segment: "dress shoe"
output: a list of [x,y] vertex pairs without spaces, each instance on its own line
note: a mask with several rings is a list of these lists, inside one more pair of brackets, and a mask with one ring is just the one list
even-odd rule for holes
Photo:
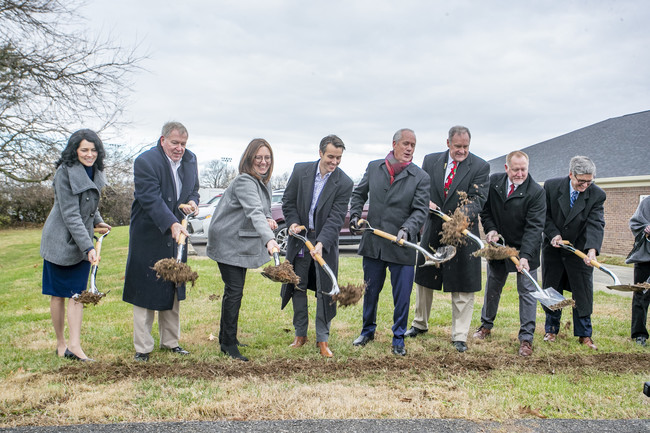
[[306,343],[308,340],[306,336],[296,336],[293,342],[289,346],[293,348],[297,348],[301,347],[306,344]]
[[136,352],[134,358],[137,361],[143,362],[147,362],[149,359],[149,353],[146,353]]
[[316,344],[320,351],[321,356],[329,358],[333,358],[333,354],[331,351],[328,346],[328,342],[317,342]]
[[532,343],[529,341],[525,340],[520,342],[520,346],[518,354],[523,357],[527,357],[533,354]]
[[355,346],[364,346],[370,341],[374,340],[374,335],[368,336],[360,335],[359,337],[354,340],[352,344]]
[[391,350],[392,354],[399,356],[406,356],[406,350],[404,346],[391,346]]
[[227,346],[222,344],[223,345],[220,345],[221,352],[231,357],[231,358],[243,361],[248,361],[248,358],[247,358],[240,353],[238,348],[236,344],[231,346]]
[[411,328],[405,332],[404,336],[413,338],[420,334],[423,334],[428,332],[428,330],[424,330],[411,326]]
[[169,349],[167,350],[169,350],[173,353],[181,355],[188,355],[191,353],[179,346],[177,346],[177,347]]
[[86,362],[94,362],[94,359],[88,358],[81,358],[66,348],[64,355],[65,358],[77,361]]
[[466,351],[467,350],[467,346],[465,342],[461,341],[452,341],[452,343],[456,349],[457,351],[461,353]]
[[551,342],[555,342],[556,340],[557,334],[553,333],[546,333],[543,339],[544,341]]
[[639,345],[643,347],[646,347],[647,338],[642,336],[635,338],[635,342],[638,346]]
[[491,334],[491,329],[486,328],[482,326],[477,329],[477,331],[473,334],[473,338],[483,340]]
[[597,350],[598,348],[590,337],[579,337],[578,341],[580,342],[578,343],[585,345],[594,350]]

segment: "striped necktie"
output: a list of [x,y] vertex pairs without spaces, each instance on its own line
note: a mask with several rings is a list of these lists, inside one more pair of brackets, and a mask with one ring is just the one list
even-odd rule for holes
[[578,196],[579,192],[574,190],[571,194],[570,197],[570,207],[572,208]]

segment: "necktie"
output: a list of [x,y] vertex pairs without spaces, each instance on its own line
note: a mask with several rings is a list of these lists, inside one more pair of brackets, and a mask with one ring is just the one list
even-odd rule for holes
[[573,191],[570,196],[570,207],[572,208],[578,196],[579,192],[577,191]]
[[457,162],[453,160],[451,169],[449,175],[448,175],[444,184],[444,194],[445,198],[446,198],[456,172],[457,166]]
[[508,192],[507,197],[511,197],[510,196],[513,192],[515,190],[515,186],[514,183],[510,185],[510,188]]

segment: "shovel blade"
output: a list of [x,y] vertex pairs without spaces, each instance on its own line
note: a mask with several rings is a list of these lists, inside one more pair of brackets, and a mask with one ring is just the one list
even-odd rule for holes
[[532,295],[543,305],[551,310],[556,310],[571,306],[573,307],[576,303],[572,300],[567,299],[555,289],[551,287],[544,289],[538,288]]

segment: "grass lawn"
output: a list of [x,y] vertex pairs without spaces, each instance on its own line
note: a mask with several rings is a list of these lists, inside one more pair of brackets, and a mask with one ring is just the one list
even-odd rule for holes
[[[293,338],[291,305],[280,311],[280,285],[262,277],[259,270],[249,270],[239,323],[239,340],[249,345],[241,350],[252,362],[236,362],[220,354],[216,340],[223,287],[215,262],[206,258],[190,258],[189,265],[201,276],[181,305],[182,346],[193,352],[188,358],[155,349],[149,363],[135,363],[132,339],[132,306],[121,301],[128,242],[128,227],[118,227],[104,240],[97,287],[110,293],[98,305],[85,308],[81,344],[96,363],[79,363],[55,357],[55,339],[49,312],[49,298],[41,294],[42,260],[39,256],[40,229],[0,230],[0,332],[5,346],[0,354],[0,426],[187,420],[244,420],[349,418],[461,418],[473,420],[503,420],[534,417],[610,419],[649,418],[650,399],[641,393],[644,381],[650,381],[650,350],[634,345],[629,338],[631,299],[599,291],[595,296],[593,323],[598,352],[578,345],[571,328],[571,311],[564,310],[562,332],[554,345],[542,342],[544,314],[539,306],[533,357],[524,360],[517,355],[518,305],[513,276],[509,278],[491,338],[480,342],[468,341],[469,350],[461,355],[450,345],[450,295],[435,294],[429,333],[406,341],[408,356],[402,359],[391,355],[392,296],[389,284],[381,294],[376,339],[361,349],[350,345],[361,329],[361,304],[340,309],[332,324],[330,346],[336,357],[322,360],[315,347],[314,300],[310,300],[310,342],[299,350],[287,347]],[[340,284],[362,282],[361,257],[345,257],[340,261]],[[472,329],[479,325],[483,291],[476,295]]]

